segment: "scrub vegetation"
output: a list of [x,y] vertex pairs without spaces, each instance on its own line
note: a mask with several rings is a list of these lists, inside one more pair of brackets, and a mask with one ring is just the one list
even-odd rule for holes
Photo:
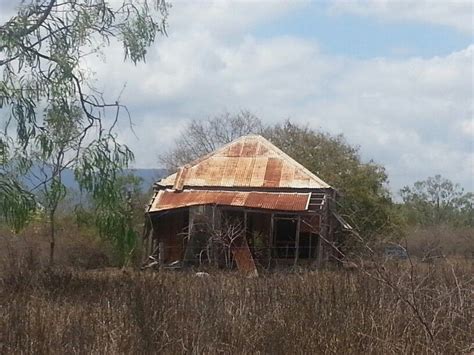
[[202,269],[209,274],[199,278],[194,270],[182,271],[138,271],[132,262],[128,268],[110,267],[118,264],[113,245],[97,238],[93,229],[88,230],[63,217],[58,225],[58,232],[62,242],[58,248],[55,268],[48,267],[49,236],[42,229],[44,225],[30,226],[19,235],[7,237],[8,231],[3,230],[0,240],[0,353],[223,353],[291,353],[296,350],[302,353],[431,353],[455,354],[472,352],[474,267],[466,240],[474,240],[471,229],[439,231],[438,241],[449,236],[455,245],[463,243],[464,248],[445,248],[443,244],[429,247],[422,241],[434,235],[428,230],[416,232],[410,242],[414,252],[412,259],[397,260],[383,259],[353,263],[347,268],[328,268],[317,271],[294,268],[269,271],[261,270],[258,278],[246,278],[233,271]]
[[248,279],[231,272],[215,273],[199,278],[194,273],[174,272],[139,272],[131,269],[90,271],[62,268],[43,271],[38,269],[34,253],[26,258],[5,260],[0,281],[0,353],[85,353],[89,354],[146,353],[339,353],[351,354],[362,353],[431,353],[456,354],[472,352],[472,293],[474,268],[472,262],[460,261],[427,263],[389,262],[381,270],[368,267],[363,269],[266,273],[257,278]]

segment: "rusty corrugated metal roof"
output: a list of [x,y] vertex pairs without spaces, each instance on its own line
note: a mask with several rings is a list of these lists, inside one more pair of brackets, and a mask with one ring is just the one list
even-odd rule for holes
[[152,203],[148,212],[154,212],[192,206],[212,204],[221,205],[273,210],[288,211],[304,211],[308,209],[309,201],[312,193],[281,193],[259,192],[221,191],[197,190],[185,190],[180,192],[168,189],[158,191]]
[[180,190],[191,187],[209,187],[292,188],[329,188],[330,186],[261,136],[256,135],[244,136],[201,158],[183,167],[176,173],[161,180],[158,184],[165,187],[174,187],[174,189]]

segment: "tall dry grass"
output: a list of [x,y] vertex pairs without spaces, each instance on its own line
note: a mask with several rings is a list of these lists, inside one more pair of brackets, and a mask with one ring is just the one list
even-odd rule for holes
[[472,345],[472,277],[474,269],[472,263],[415,265],[415,270],[400,264],[386,265],[381,275],[373,270],[351,271],[342,270],[296,273],[279,273],[267,274],[255,279],[247,279],[232,273],[217,273],[201,278],[191,273],[177,272],[145,272],[113,270],[97,271],[37,270],[34,256],[4,266],[0,284],[0,353],[71,354],[221,353],[261,353],[276,354],[291,353],[344,354],[436,353],[451,354],[469,352]]
[[[88,269],[109,266],[114,263],[114,257],[111,246],[102,241],[95,235],[95,231],[77,225],[72,218],[62,218],[57,220],[56,233],[56,238],[55,263],[59,266],[73,267],[79,269]],[[32,256],[38,267],[43,267],[49,264],[49,247],[50,249],[49,228],[47,222],[39,220],[32,223],[18,234],[15,234],[5,226],[0,225],[0,275],[2,272],[2,263],[16,263],[20,260]]]
[[434,258],[442,256],[459,257],[474,260],[474,227],[455,227],[447,225],[437,225],[435,226],[413,226],[408,229],[406,235],[407,247],[411,254],[423,258]]

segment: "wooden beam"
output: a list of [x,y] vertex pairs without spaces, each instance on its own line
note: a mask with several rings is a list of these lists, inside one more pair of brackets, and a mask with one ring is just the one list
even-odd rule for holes
[[146,258],[148,259],[149,256],[152,256],[153,252],[154,252],[153,247],[154,233],[154,229],[152,225],[151,227],[148,234],[147,240],[147,244],[146,248],[148,249],[147,252]]
[[186,248],[184,252],[184,255],[183,262],[186,266],[194,262],[194,240],[192,236],[193,236],[193,228],[195,212],[193,208],[189,208],[188,216],[189,214],[188,223],[188,228]]
[[246,239],[247,233],[247,221],[248,215],[247,217],[247,212],[248,211],[244,210],[244,236]]
[[159,268],[162,269],[163,269],[165,260],[165,246],[163,241],[160,241],[158,245],[159,261]]
[[[212,238],[211,240],[210,247],[210,251],[211,255],[210,256],[211,263],[216,267],[218,267],[218,256],[217,247],[215,242]],[[216,205],[212,205],[212,229],[211,233],[213,236],[215,232],[216,233],[217,224],[216,223],[217,216]]]
[[299,216],[298,215],[296,228],[295,245],[295,251],[294,262],[295,266],[296,266],[299,256],[299,247],[300,235],[300,231],[301,217]]
[[273,255],[273,250],[274,232],[274,213],[271,213],[270,226],[270,232],[268,244],[269,249],[270,261]]
[[316,249],[316,264],[318,268],[321,267],[322,263],[322,240],[319,234],[318,233],[318,237]]
[[150,248],[151,250],[150,244],[152,236],[151,235],[151,227],[150,222],[146,218],[143,230],[143,251],[142,262],[145,263],[148,261],[148,258],[150,254]]

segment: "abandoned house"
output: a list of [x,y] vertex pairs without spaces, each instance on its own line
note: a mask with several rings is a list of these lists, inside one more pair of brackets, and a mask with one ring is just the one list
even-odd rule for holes
[[337,191],[261,136],[249,135],[240,138],[182,167],[175,173],[154,184],[154,195],[146,210],[147,226],[144,237],[147,253],[164,266],[209,263],[221,266],[235,267],[246,272],[252,272],[257,266],[268,267],[283,265],[307,264],[317,266],[327,261],[338,259],[337,248],[347,230],[352,229],[334,210]]

